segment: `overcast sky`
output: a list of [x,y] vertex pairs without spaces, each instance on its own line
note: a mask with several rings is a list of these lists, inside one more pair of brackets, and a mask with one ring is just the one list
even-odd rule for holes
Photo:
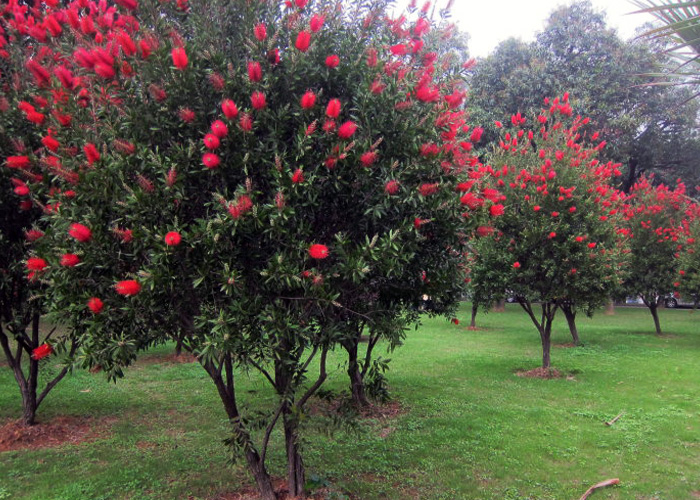
[[[550,12],[560,5],[569,5],[571,1],[562,0],[454,0],[452,19],[456,21],[462,31],[470,34],[469,48],[471,56],[476,57],[486,56],[502,41],[510,37],[515,37],[527,41],[532,40],[536,32],[541,31]],[[606,11],[608,25],[617,29],[621,38],[628,38],[633,35],[636,27],[654,19],[649,14],[639,14],[625,15],[638,9],[627,0],[592,0],[594,7],[601,11]],[[443,0],[437,3],[438,7],[447,3]],[[421,6],[421,0],[417,4]]]

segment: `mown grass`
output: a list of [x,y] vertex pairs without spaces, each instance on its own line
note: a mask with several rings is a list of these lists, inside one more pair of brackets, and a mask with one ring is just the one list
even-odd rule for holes
[[[615,315],[578,319],[584,348],[553,348],[552,364],[570,377],[551,380],[518,378],[514,371],[537,367],[540,361],[539,337],[518,305],[508,305],[505,312],[478,316],[478,332],[465,328],[470,307],[463,305],[460,327],[442,320],[425,319],[423,327],[409,334],[405,346],[391,355],[390,385],[393,396],[404,406],[405,412],[393,418],[362,421],[358,433],[340,429],[329,435],[308,419],[304,452],[309,476],[332,485],[333,491],[360,499],[577,499],[592,483],[618,476],[622,485],[596,492],[598,499],[692,499],[700,494],[700,312],[667,309],[660,314],[666,336],[655,337],[651,317],[644,308],[617,308]],[[197,364],[170,364],[162,361],[172,348],[165,346],[150,353],[117,384],[108,384],[102,375],[77,371],[57,387],[40,409],[41,422],[59,415],[88,415],[99,418],[115,417],[107,432],[95,441],[49,449],[0,453],[0,499],[208,499],[252,484],[242,464],[228,465],[229,453],[220,441],[227,436],[227,425],[213,386]],[[239,393],[250,409],[262,409],[274,401],[270,391],[258,376],[238,375]],[[19,417],[19,394],[9,369],[0,366],[0,420]],[[335,353],[328,388],[338,391],[346,386],[342,355]],[[270,471],[277,476],[285,475],[279,434],[270,458]],[[563,317],[555,324],[554,344],[569,342]],[[624,411],[624,415],[610,428],[603,423]]]

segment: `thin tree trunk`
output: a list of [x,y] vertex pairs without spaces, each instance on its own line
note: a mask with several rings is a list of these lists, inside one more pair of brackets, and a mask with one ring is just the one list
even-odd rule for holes
[[302,458],[299,451],[298,434],[298,420],[296,416],[291,414],[289,407],[283,411],[284,428],[288,467],[288,478],[289,494],[294,497],[300,497],[304,494],[305,474],[305,470]]
[[271,479],[263,461],[253,445],[248,431],[243,424],[237,408],[233,376],[231,365],[230,355],[226,355],[222,363],[226,368],[226,381],[222,376],[221,367],[217,368],[211,361],[202,365],[209,375],[216,387],[225,410],[234,429],[235,436],[240,446],[244,449],[246,461],[249,469],[255,480],[262,500],[276,500],[277,496],[274,490]]
[[576,346],[580,345],[580,341],[575,320],[576,316],[576,311],[569,305],[564,306],[560,306],[566,318],[570,333],[573,341]]
[[476,318],[478,310],[478,305],[475,303],[472,304],[471,317],[470,328],[476,329]]
[[649,305],[649,309],[653,318],[657,335],[662,335],[662,331],[661,329],[660,322],[658,314],[658,308],[656,303],[650,303]]
[[356,338],[343,343],[343,346],[348,354],[348,368],[347,372],[350,379],[352,402],[356,408],[361,408],[369,406],[369,402],[366,396],[364,385],[364,381],[358,360],[358,344]]
[[551,367],[551,363],[550,353],[551,349],[551,330],[544,329],[540,332],[542,347],[542,367],[546,369]]

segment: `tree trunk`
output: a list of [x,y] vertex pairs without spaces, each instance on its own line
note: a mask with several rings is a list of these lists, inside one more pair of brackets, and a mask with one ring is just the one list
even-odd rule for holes
[[288,478],[289,494],[293,497],[300,497],[304,496],[305,472],[303,461],[299,451],[298,438],[298,420],[287,408],[283,410],[284,429],[288,467]]
[[244,451],[249,470],[254,477],[262,500],[276,500],[277,498],[271,479],[266,469],[264,461],[254,447],[248,431],[243,424],[237,407],[231,359],[227,354],[224,361],[226,381],[222,375],[221,369],[210,363],[203,363],[202,365],[209,375],[216,387],[230,422],[234,428],[235,437]]
[[32,391],[26,386],[21,388],[23,412],[22,417],[23,424],[27,426],[33,426],[36,422],[37,403],[36,390]]
[[476,318],[478,310],[478,306],[476,304],[472,304],[471,317],[470,328],[475,329],[476,327]]
[[662,331],[661,329],[660,322],[658,314],[657,304],[655,302],[649,304],[649,309],[652,315],[654,322],[656,330],[656,334],[658,335],[662,335]]
[[505,310],[505,299],[502,299],[495,302],[492,307],[492,312],[504,312]]
[[614,315],[615,313],[615,307],[614,302],[611,298],[607,303],[604,313],[606,315]]
[[551,332],[540,331],[541,340],[542,346],[542,367],[546,369],[550,368],[551,362],[550,356],[551,344]]
[[184,334],[182,332],[181,334],[177,336],[175,350],[175,354],[177,357],[181,356],[183,347]]
[[571,336],[575,345],[580,345],[580,339],[578,334],[577,327],[575,321],[576,315],[576,311],[570,306],[562,306],[561,308],[565,315]]
[[358,344],[355,339],[343,343],[343,345],[348,354],[348,368],[347,372],[349,376],[350,380],[352,400],[353,405],[357,408],[367,407],[369,404],[364,387],[364,381],[358,361]]

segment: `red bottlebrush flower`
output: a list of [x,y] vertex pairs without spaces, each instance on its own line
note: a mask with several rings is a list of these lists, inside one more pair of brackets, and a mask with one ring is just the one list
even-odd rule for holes
[[323,26],[325,20],[323,15],[318,14],[314,14],[311,19],[310,22],[310,30],[315,33],[319,31]]
[[513,265],[513,268],[517,269],[521,267],[521,264],[520,263],[516,261]]
[[112,231],[120,238],[123,243],[129,243],[133,238],[133,231],[129,229],[113,228]]
[[50,136],[44,136],[41,141],[44,146],[49,150],[53,152],[57,151],[58,147],[59,149],[60,144],[56,139]]
[[384,190],[386,194],[393,195],[397,194],[399,190],[399,182],[395,180],[389,180],[385,185],[385,186]]
[[254,109],[261,110],[265,108],[267,104],[266,101],[266,97],[264,93],[257,91],[251,95],[251,103]]
[[341,109],[341,104],[339,99],[331,99],[328,104],[326,110],[326,115],[330,118],[336,118],[339,116]]
[[451,322],[456,325],[459,325],[459,319],[455,318],[452,318]]
[[130,155],[135,153],[136,149],[135,145],[132,143],[123,139],[113,139],[112,144],[113,148],[124,155]]
[[34,272],[42,271],[48,266],[47,262],[43,258],[35,257],[31,257],[27,259],[26,266],[29,271],[36,271]]
[[218,167],[220,163],[220,157],[213,153],[205,153],[202,158],[202,163],[209,169],[214,169]]
[[583,242],[585,238],[581,236],[577,236],[575,239],[576,242]]
[[259,41],[263,41],[266,39],[267,35],[266,25],[263,23],[259,23],[255,25],[254,30],[254,34],[255,38]]
[[332,157],[328,157],[325,161],[324,163],[327,169],[332,170],[335,166],[337,162],[337,158]]
[[44,234],[42,231],[35,229],[31,229],[27,231],[26,230],[25,236],[28,242],[34,242],[41,238]]
[[309,90],[302,97],[300,102],[303,109],[310,109],[314,107],[316,100],[316,96],[313,92]]
[[381,94],[386,87],[386,85],[381,82],[382,81],[378,79],[373,81],[370,85],[370,90],[373,94],[377,95]]
[[430,221],[423,219],[421,219],[417,217],[414,220],[414,225],[415,229],[419,229],[422,225]]
[[102,62],[97,62],[94,66],[94,70],[97,75],[101,77],[106,79],[110,79],[114,77],[116,73],[113,67]]
[[306,5],[308,2],[308,0],[295,0],[295,4],[299,9],[303,9]]
[[176,246],[180,244],[181,240],[181,236],[178,232],[172,231],[166,234],[164,238],[165,244],[168,246]]
[[556,232],[550,232],[548,236],[549,239],[552,239],[556,237]]
[[89,299],[87,303],[87,307],[95,314],[97,314],[101,313],[104,307],[104,304],[102,300],[96,297],[93,297]]
[[27,169],[30,165],[30,159],[26,156],[9,156],[6,160],[6,164],[8,168],[23,169]]
[[247,63],[248,77],[251,82],[260,82],[262,79],[262,69],[259,63],[254,61],[252,61]]
[[479,226],[476,231],[476,232],[479,237],[485,237],[490,235],[494,233],[494,228],[490,226]]
[[87,242],[91,240],[92,234],[90,229],[86,226],[82,224],[78,223],[72,223],[68,232],[68,234],[80,242]]
[[559,216],[559,212],[555,211],[554,210],[551,214],[552,217],[557,217]]
[[279,50],[278,48],[270,49],[267,53],[267,59],[272,65],[276,65],[280,63],[280,59]]
[[115,0],[115,3],[127,9],[128,10],[134,10],[136,9],[138,5],[136,0]]
[[203,139],[204,144],[207,149],[213,150],[217,149],[220,145],[220,141],[218,137],[215,135],[211,133],[205,135]]
[[419,191],[422,196],[428,196],[434,194],[438,191],[439,187],[439,183],[424,183],[419,187]]
[[208,77],[209,82],[214,90],[221,92],[225,86],[225,81],[222,75],[216,72],[212,72]]
[[27,196],[30,192],[29,188],[25,185],[21,185],[14,188],[14,193],[19,196]]
[[423,102],[433,102],[439,99],[439,92],[437,88],[433,86],[423,85],[415,89],[415,95],[417,99]]
[[340,61],[339,56],[337,55],[330,55],[326,58],[325,63],[325,65],[329,68],[335,68],[339,65]]
[[141,286],[137,281],[133,280],[123,280],[116,283],[115,288],[117,293],[124,296],[133,296],[139,293]]
[[40,346],[32,350],[32,359],[37,360],[37,361],[49,356],[54,352],[53,348],[48,344],[45,343]]
[[176,68],[180,70],[184,70],[187,66],[188,62],[188,58],[185,50],[182,46],[173,48],[171,53],[173,64]]
[[460,199],[461,204],[466,206],[471,209],[474,210],[484,205],[484,200],[480,198],[473,193],[467,191]]
[[489,209],[490,215],[495,217],[503,215],[505,211],[504,206],[501,204],[494,204],[496,205],[492,205]]
[[355,133],[357,126],[353,121],[347,121],[339,127],[337,132],[339,137],[343,139],[347,139],[351,137]]
[[31,112],[26,113],[26,116],[27,120],[38,125],[41,125],[45,120],[45,115],[39,112],[33,111],[29,111]]
[[212,123],[211,128],[211,132],[220,139],[225,137],[228,133],[228,129],[225,123],[221,120],[217,120]]
[[195,115],[194,111],[188,108],[181,108],[178,113],[178,115],[181,120],[186,123],[192,123],[195,119]]
[[239,197],[236,203],[232,203],[228,205],[227,209],[234,219],[238,219],[247,212],[253,208],[253,204],[251,199],[247,195],[243,195]]
[[407,53],[407,49],[405,45],[403,44],[397,44],[390,47],[390,50],[392,54],[398,56],[402,56],[406,54]]
[[253,122],[251,116],[247,113],[242,113],[239,121],[239,125],[241,129],[245,132],[248,132],[252,130],[253,126]]
[[483,135],[484,129],[480,127],[475,127],[472,132],[470,138],[470,142],[475,143],[479,141]]
[[302,31],[298,33],[295,43],[295,47],[302,52],[306,52],[309,47],[311,38],[311,34],[303,29]]
[[372,165],[376,160],[378,156],[377,152],[375,151],[367,151],[361,155],[360,160],[363,165],[363,166],[368,167]]
[[95,145],[91,143],[87,143],[83,148],[85,155],[89,165],[93,165],[97,161],[100,159],[100,154],[98,150]]
[[304,180],[303,171],[300,169],[296,169],[293,174],[291,179],[293,183],[298,184],[302,183]]
[[372,48],[369,48],[367,52],[367,65],[370,67],[375,67],[377,64],[377,53],[376,49]]
[[594,242],[588,243],[588,248],[592,249],[596,247],[597,244]]
[[556,160],[560,161],[564,159],[564,152],[560,151],[556,151],[555,154],[555,156]]
[[77,265],[80,261],[79,255],[68,253],[62,255],[60,261],[60,265],[66,267],[73,267]]
[[327,246],[320,244],[312,244],[309,248],[308,252],[311,258],[318,259],[324,259],[328,257],[329,253]]
[[58,79],[61,82],[62,86],[68,90],[72,90],[75,86],[76,81],[71,71],[64,66],[57,66],[54,70],[54,74]]
[[238,115],[239,111],[234,101],[230,99],[225,99],[222,103],[221,107],[224,114],[228,119],[233,119]]
[[541,210],[541,207],[539,205],[535,205],[533,208],[534,211],[537,212]]

